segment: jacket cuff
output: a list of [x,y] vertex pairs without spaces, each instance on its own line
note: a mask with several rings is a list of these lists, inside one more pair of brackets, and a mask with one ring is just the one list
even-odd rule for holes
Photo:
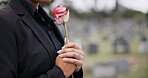
[[[65,76],[61,68],[57,66],[53,66],[55,67],[52,69],[52,78],[65,78]],[[51,72],[47,72],[50,73],[51,75]]]
[[83,72],[82,67],[78,72],[74,72],[73,74],[74,78],[83,78]]

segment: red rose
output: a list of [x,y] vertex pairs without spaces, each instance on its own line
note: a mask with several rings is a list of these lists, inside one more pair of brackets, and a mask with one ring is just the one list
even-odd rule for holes
[[61,4],[59,5],[52,10],[51,13],[57,23],[58,24],[62,24],[68,21],[69,19],[69,10],[65,9],[67,8]]

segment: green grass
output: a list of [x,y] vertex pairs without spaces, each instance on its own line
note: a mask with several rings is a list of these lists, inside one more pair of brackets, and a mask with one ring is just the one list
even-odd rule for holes
[[99,54],[95,54],[97,55],[87,55],[85,56],[86,58],[84,66],[84,73],[85,71],[84,76],[84,78],[92,78],[92,68],[95,63],[100,62],[107,59],[114,58],[122,57],[126,58],[132,63],[129,68],[129,72],[127,74],[123,74],[119,77],[122,78],[148,78],[148,54],[140,54],[142,55],[136,54],[127,54],[129,55],[125,54],[124,55],[120,54],[116,55],[112,54],[108,54],[103,56]]
[[[112,58],[116,58],[120,57],[118,58],[124,57],[122,58],[127,58],[130,64],[129,71],[128,73],[122,74],[118,77],[123,78],[148,78],[148,54],[139,54],[138,50],[138,46],[140,42],[138,37],[135,37],[130,43],[130,53],[128,54],[114,54],[111,46],[112,46],[111,42],[108,40],[103,40],[99,39],[98,41],[96,40],[93,41],[97,41],[95,42],[99,43],[99,50],[97,54],[88,54],[87,50],[87,46],[86,45],[88,44],[84,44],[85,56],[84,69],[84,78],[92,78],[92,69],[95,63],[96,63]],[[92,40],[94,39],[89,39]]]

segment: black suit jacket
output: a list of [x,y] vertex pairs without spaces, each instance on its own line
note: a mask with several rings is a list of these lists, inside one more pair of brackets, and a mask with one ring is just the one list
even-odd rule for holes
[[[18,0],[11,0],[6,7],[0,10],[0,78],[64,78],[64,75],[62,71],[59,67],[55,66],[55,59],[57,55],[57,51],[55,50],[53,45],[46,35],[41,29],[37,22],[33,19],[31,15],[22,5]],[[63,44],[63,38],[59,30],[52,20],[52,19],[45,15],[45,19],[49,21],[48,23],[53,27],[53,30],[56,35],[57,38],[61,44],[62,46]],[[75,78],[82,78],[83,74],[81,69],[78,73],[74,74]]]

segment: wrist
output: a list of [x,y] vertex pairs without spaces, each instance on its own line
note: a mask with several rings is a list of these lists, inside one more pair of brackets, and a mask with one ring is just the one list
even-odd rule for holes
[[80,67],[76,67],[75,71],[76,73],[80,71],[79,70],[82,68]]

